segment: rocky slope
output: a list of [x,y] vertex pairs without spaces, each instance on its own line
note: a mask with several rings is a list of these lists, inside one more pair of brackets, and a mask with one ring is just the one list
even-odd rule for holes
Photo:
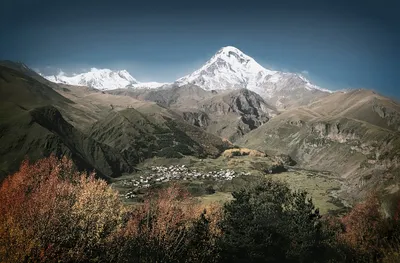
[[186,85],[180,86],[176,84],[170,84],[160,88],[152,89],[144,89],[138,88],[120,89],[107,91],[107,93],[115,95],[120,95],[129,96],[136,99],[155,102],[165,107],[178,108],[196,108],[199,101],[212,97],[218,93],[214,92],[207,91],[195,85]]
[[264,101],[258,94],[246,89],[215,91],[207,91],[194,85],[188,85],[180,86],[174,85],[152,90],[146,89],[121,89],[107,92],[111,94],[130,96],[136,99],[156,102],[160,105],[173,109],[181,115],[185,120],[191,124],[202,128],[211,133],[233,141],[266,122],[278,113],[275,108]]
[[346,93],[333,94],[313,103],[308,106],[286,111],[260,127],[252,131],[237,141],[238,144],[266,151],[270,153],[283,153],[291,155],[300,166],[312,169],[328,170],[337,173],[347,180],[348,191],[343,194],[352,195],[356,198],[361,194],[374,188],[383,188],[387,184],[392,184],[396,181],[395,174],[399,171],[400,149],[400,140],[397,117],[400,109],[398,104],[371,91],[361,90],[356,90]]
[[[207,99],[200,101],[198,108],[200,113],[205,113],[208,118],[208,122],[202,121],[205,117],[200,114],[197,118],[199,121],[199,126],[203,123],[205,123],[204,127],[207,131],[218,135],[231,141],[234,141],[265,123],[269,121],[270,118],[276,116],[277,112],[274,108],[268,104],[257,94],[246,89],[240,89],[219,94]],[[186,119],[190,121],[191,119],[187,117]],[[188,109],[186,112],[190,112]]]
[[160,113],[152,114],[146,114],[142,111],[133,109],[127,109],[120,111],[111,113],[104,119],[95,123],[89,133],[90,137],[102,142],[117,150],[132,164],[136,164],[146,159],[154,156],[179,158],[185,155],[204,157],[210,156],[215,157],[228,146],[220,139],[213,135],[204,132],[198,128],[188,124],[177,118],[172,118]]

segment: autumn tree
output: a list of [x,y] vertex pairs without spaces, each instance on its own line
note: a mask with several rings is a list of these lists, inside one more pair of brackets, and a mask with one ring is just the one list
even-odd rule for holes
[[343,223],[345,231],[340,235],[340,239],[352,248],[353,254],[357,254],[358,259],[364,258],[365,261],[371,260],[375,261],[379,256],[382,247],[387,240],[388,230],[387,222],[381,212],[381,205],[376,194],[372,194],[364,201],[354,206],[348,214],[341,218],[341,222]]
[[125,240],[124,242],[125,246],[123,258],[128,259],[128,262],[212,262],[216,260],[216,256],[212,253],[215,249],[214,243],[215,237],[218,233],[216,226],[217,221],[215,218],[219,215],[217,207],[210,207],[209,212],[191,197],[188,191],[176,184],[152,194],[146,198],[145,202],[134,210],[131,215],[124,233]]
[[73,167],[73,163],[65,158],[58,159],[54,155],[31,164],[27,160],[22,163],[18,172],[6,178],[0,188],[0,250],[0,262],[9,262],[40,261],[52,262],[65,261],[84,262],[104,256],[103,250],[112,239],[112,233],[119,229],[123,222],[122,218],[125,210],[116,192],[109,188],[105,181],[96,179],[93,173],[90,177],[84,173],[78,173]]

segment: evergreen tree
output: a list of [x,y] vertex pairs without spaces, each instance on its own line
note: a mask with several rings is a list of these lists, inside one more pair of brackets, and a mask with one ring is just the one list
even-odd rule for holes
[[269,180],[263,180],[232,194],[235,199],[224,206],[224,215],[220,225],[223,234],[219,241],[221,252],[222,261],[227,262],[322,262],[325,250],[325,241],[330,238],[324,234],[318,209],[315,209],[311,199],[307,198],[306,192],[292,192],[286,184]]

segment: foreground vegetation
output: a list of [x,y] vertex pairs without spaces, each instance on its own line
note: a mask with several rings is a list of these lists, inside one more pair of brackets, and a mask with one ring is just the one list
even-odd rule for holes
[[104,181],[97,179],[94,174],[79,173],[74,168],[71,161],[52,156],[34,163],[23,162],[18,172],[5,179],[0,188],[0,262],[398,262],[400,249],[400,220],[398,212],[387,218],[381,213],[379,199],[372,195],[366,202],[356,205],[349,213],[339,218],[322,216],[304,191],[293,191],[284,183],[263,178],[247,184],[232,193],[233,199],[223,205],[199,203],[184,188],[175,184],[148,194],[142,204],[133,206],[124,205],[117,192]]

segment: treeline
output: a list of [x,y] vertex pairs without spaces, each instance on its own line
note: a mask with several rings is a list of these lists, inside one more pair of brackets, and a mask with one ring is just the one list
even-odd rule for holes
[[117,193],[103,181],[95,178],[94,174],[89,175],[76,171],[70,161],[65,158],[61,159],[52,156],[34,163],[23,162],[18,172],[4,180],[0,188],[0,262],[400,262],[400,221],[398,213],[391,218],[384,217],[380,210],[381,205],[375,196],[371,196],[367,201],[356,206],[345,216],[338,218],[321,216],[305,192],[293,192],[283,183],[261,179],[232,194],[234,199],[223,206],[213,205],[203,206],[194,200],[186,190],[176,185],[158,191],[147,196],[144,203],[130,207],[123,204]]

